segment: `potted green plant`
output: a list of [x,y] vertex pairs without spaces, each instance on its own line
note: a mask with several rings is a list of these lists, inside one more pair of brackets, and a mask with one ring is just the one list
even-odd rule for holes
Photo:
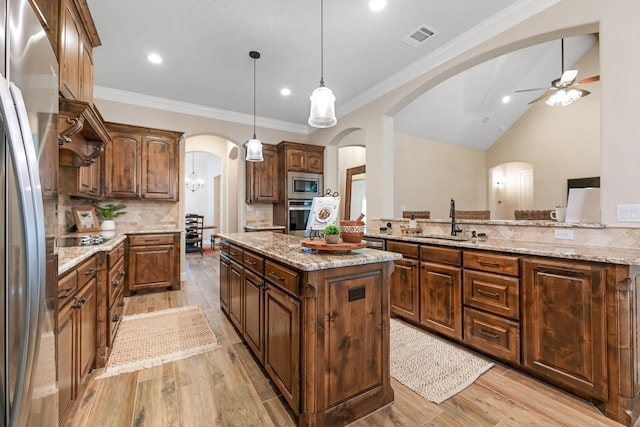
[[127,206],[121,203],[115,204],[101,204],[97,202],[94,202],[94,206],[97,214],[101,221],[101,230],[115,230],[115,224],[114,219],[119,216],[126,214],[123,210]]
[[324,234],[325,241],[330,244],[335,244],[339,242],[340,234],[340,230],[337,226],[333,225],[328,225],[324,230],[323,234]]

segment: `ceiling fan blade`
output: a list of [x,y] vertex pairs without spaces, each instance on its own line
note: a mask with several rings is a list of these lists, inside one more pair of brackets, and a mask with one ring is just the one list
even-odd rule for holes
[[531,91],[546,90],[549,88],[545,87],[543,88],[536,88],[520,90],[515,90],[514,93],[527,92]]
[[533,100],[527,103],[529,104],[526,105],[530,105],[536,102],[547,98],[552,95],[555,91],[554,89],[548,89],[544,94]]
[[574,84],[578,85],[585,84],[586,84],[598,81],[600,80],[600,76],[599,75],[595,75],[597,76],[594,76],[587,78],[581,80]]
[[562,75],[559,82],[559,85],[568,85],[573,83],[574,82],[578,72],[578,70],[566,70]]

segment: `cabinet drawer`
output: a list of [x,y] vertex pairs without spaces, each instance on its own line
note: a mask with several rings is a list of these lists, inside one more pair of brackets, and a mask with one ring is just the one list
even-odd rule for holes
[[420,248],[420,259],[424,261],[428,261],[453,265],[460,266],[462,262],[462,251],[457,249],[445,248],[441,247],[421,245]]
[[129,242],[130,246],[135,246],[158,245],[170,245],[174,243],[174,238],[172,234],[150,234],[146,235],[129,235]]
[[260,256],[250,252],[244,252],[244,261],[243,259],[244,266],[252,270],[259,275],[262,276],[264,275],[264,262],[265,262],[264,258]]
[[298,295],[298,285],[299,277],[298,273],[285,267],[281,266],[266,259],[265,264],[265,278],[271,282],[296,295]]
[[515,319],[519,319],[519,279],[512,277],[464,269],[464,304],[496,314]]
[[233,245],[229,245],[229,257],[235,261],[241,264],[244,264],[243,260],[244,258],[244,253],[243,249]]
[[125,287],[125,277],[124,258],[120,258],[118,262],[109,270],[108,282],[109,296],[109,307],[113,305],[116,298],[118,292]]
[[124,256],[124,244],[119,244],[117,247],[110,251],[107,255],[107,264],[109,269],[111,269],[115,264],[117,262]]
[[220,248],[221,254],[226,256],[227,257],[231,256],[229,254],[229,252],[230,246],[228,242],[229,241],[223,240],[220,243]]
[[109,342],[109,347],[113,348],[113,344],[118,327],[123,316],[124,308],[125,304],[123,300],[123,295],[124,291],[121,287],[116,294],[114,303],[109,310],[108,324],[110,341]]
[[519,257],[485,252],[465,251],[464,254],[464,267],[484,271],[517,276],[519,275]]
[[75,270],[65,276],[58,281],[58,306],[60,307],[70,300],[76,292],[78,288],[77,283],[77,275]]
[[497,358],[515,363],[520,363],[520,326],[518,322],[513,321],[497,316],[485,313],[471,308],[465,307],[464,312],[465,323],[464,334],[465,335],[464,342],[473,347]]
[[78,289],[80,289],[93,278],[96,277],[97,269],[97,263],[96,259],[93,255],[89,260],[82,264],[76,269],[77,273]]
[[404,257],[413,258],[419,258],[419,245],[411,243],[399,242],[388,240],[386,244],[386,250],[392,252],[401,253]]

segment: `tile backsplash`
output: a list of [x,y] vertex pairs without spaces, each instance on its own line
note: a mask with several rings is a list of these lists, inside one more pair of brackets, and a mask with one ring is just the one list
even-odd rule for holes
[[[247,226],[268,226],[273,225],[273,204],[257,204],[246,204],[245,222]],[[282,224],[275,224],[278,225],[284,225]]]

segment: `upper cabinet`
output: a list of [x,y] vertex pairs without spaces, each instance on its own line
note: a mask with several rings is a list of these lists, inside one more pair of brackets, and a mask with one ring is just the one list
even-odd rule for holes
[[282,154],[286,171],[291,171],[315,173],[323,173],[324,169],[324,147],[285,141],[278,144],[278,148]]
[[179,169],[179,143],[182,133],[170,131],[112,123],[106,124],[113,141],[106,147],[104,180],[105,184],[105,197],[110,198],[137,198],[157,200],[177,201],[179,197],[178,185]]
[[60,5],[60,0],[32,0],[32,6],[46,33],[54,52],[58,51],[59,11]]
[[263,144],[263,162],[246,162],[246,203],[277,203],[279,198],[279,187],[277,169],[278,171],[278,163],[277,150],[275,146]]

